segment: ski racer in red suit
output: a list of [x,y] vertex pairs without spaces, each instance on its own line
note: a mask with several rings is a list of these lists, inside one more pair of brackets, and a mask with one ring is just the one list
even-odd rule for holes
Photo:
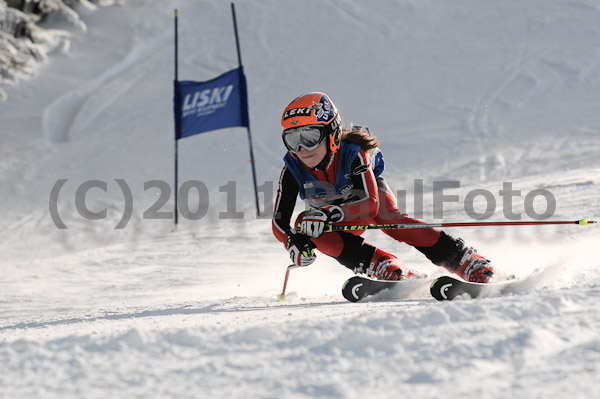
[[[382,280],[398,280],[418,275],[394,256],[365,241],[361,236],[364,230],[344,232],[324,232],[326,224],[343,225],[389,224],[422,224],[426,222],[409,217],[397,209],[396,199],[382,176],[384,164],[377,140],[364,128],[345,129],[341,127],[341,118],[334,104],[325,93],[316,92],[302,95],[293,100],[285,109],[282,117],[283,141],[288,151],[284,158],[285,165],[281,173],[272,224],[274,236],[285,245],[293,262],[299,266],[308,266],[316,260],[315,248],[357,273]],[[421,252],[434,264],[442,266],[470,282],[488,283],[495,272],[489,260],[481,256],[472,248],[465,247],[464,242],[434,228],[390,229],[381,231],[396,240],[411,245]],[[313,209],[301,213],[292,227],[290,222],[298,195]],[[300,223],[302,233],[297,233],[295,228]]]

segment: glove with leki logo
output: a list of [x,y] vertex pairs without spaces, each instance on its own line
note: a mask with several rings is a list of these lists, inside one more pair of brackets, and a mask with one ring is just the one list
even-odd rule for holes
[[300,223],[300,228],[302,233],[309,237],[316,238],[320,237],[324,232],[326,225],[333,223],[342,221],[344,218],[344,211],[338,206],[331,206],[329,207],[317,209],[306,212],[306,213]]

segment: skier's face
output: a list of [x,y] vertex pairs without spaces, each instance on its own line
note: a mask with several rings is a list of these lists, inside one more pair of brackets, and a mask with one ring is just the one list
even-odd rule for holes
[[309,168],[316,167],[324,158],[326,154],[326,139],[317,148],[311,151],[307,150],[301,146],[300,149],[296,154],[301,161]]

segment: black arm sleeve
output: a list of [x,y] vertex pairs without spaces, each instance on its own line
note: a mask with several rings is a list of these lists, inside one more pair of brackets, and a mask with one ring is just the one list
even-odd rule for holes
[[[353,185],[353,193],[355,197],[355,200],[361,200],[369,197],[368,190],[366,186],[363,177],[364,172],[366,172],[368,166],[364,164],[360,154],[358,154],[353,161],[351,165],[351,181]],[[365,169],[363,173],[359,173],[363,168]]]
[[[290,221],[294,210],[297,197],[299,193],[299,187],[297,182],[291,173],[286,167],[284,169],[280,178],[279,185],[273,218],[273,221],[275,233],[278,238],[283,238],[283,235],[289,234],[290,228]],[[281,237],[277,235],[281,234]]]

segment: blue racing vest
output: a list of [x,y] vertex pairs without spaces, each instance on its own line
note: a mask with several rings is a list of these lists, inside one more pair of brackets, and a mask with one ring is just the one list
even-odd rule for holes
[[[284,160],[286,167],[294,177],[298,184],[300,198],[306,201],[310,206],[317,207],[321,207],[327,205],[340,205],[355,199],[355,193],[352,192],[353,186],[351,179],[352,173],[351,167],[352,163],[360,151],[360,146],[354,144],[341,141],[338,157],[338,168],[334,183],[320,181],[310,173],[299,159],[295,159],[289,152],[285,155]],[[371,167],[374,172],[376,178],[384,171],[384,163],[383,156],[380,150],[377,148],[370,151],[371,159]]]

